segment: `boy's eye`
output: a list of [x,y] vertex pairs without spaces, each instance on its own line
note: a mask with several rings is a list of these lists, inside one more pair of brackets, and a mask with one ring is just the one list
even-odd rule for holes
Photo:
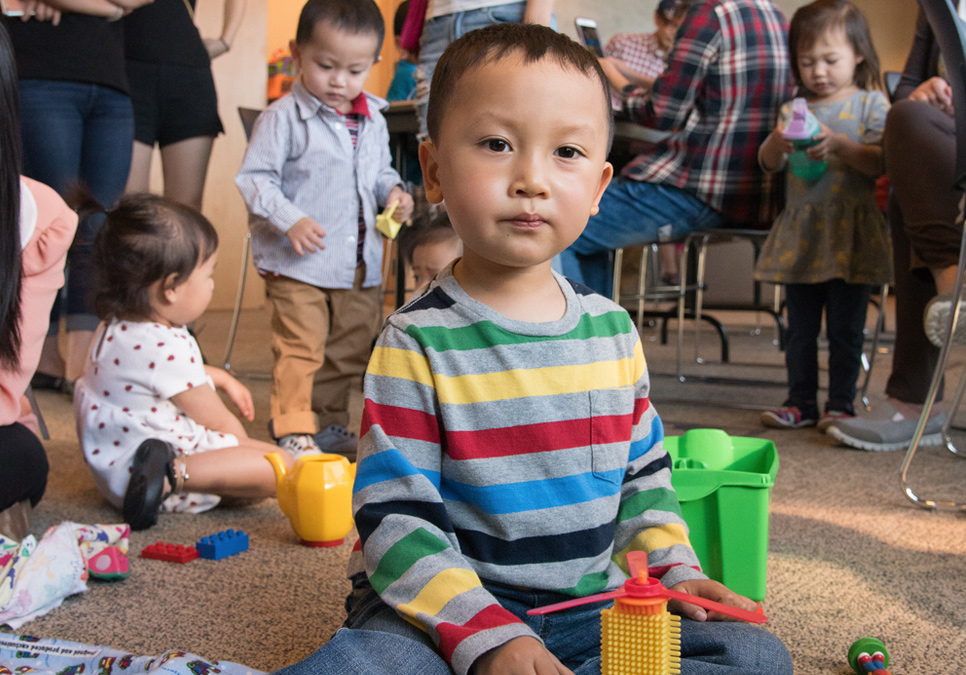
[[575,148],[569,146],[565,146],[557,149],[556,154],[561,157],[567,159],[571,159],[576,158],[582,156],[581,152]]
[[507,152],[510,148],[509,144],[504,140],[496,138],[486,139],[482,144],[489,150],[495,152]]

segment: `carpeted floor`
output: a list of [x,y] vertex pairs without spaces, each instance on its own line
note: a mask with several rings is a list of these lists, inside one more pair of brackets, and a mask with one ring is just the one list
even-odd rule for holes
[[[813,429],[787,432],[762,429],[755,406],[779,405],[784,396],[782,357],[771,343],[769,326],[760,335],[750,336],[751,317],[722,315],[730,324],[732,365],[687,363],[685,383],[676,379],[673,347],[659,345],[654,330],[645,330],[645,349],[652,372],[653,398],[671,436],[696,427],[722,428],[732,435],[774,439],[782,462],[772,494],[767,599],[768,628],[786,641],[799,673],[848,674],[845,654],[853,640],[868,635],[881,637],[892,654],[892,673],[931,675],[960,672],[966,635],[966,521],[961,513],[923,511],[904,499],[897,480],[902,453],[863,453],[840,448]],[[340,624],[347,583],[342,572],[354,537],[337,549],[302,548],[274,499],[193,516],[163,516],[158,526],[131,538],[132,575],[119,583],[91,582],[88,593],[68,599],[62,607],[22,627],[22,633],[114,647],[139,654],[156,654],[173,647],[270,671],[303,658],[325,641]],[[52,435],[46,446],[53,466],[47,495],[35,513],[34,534],[64,520],[88,523],[119,521],[119,516],[98,496],[78,449],[69,400],[56,393],[37,395]],[[199,560],[184,566],[136,558],[142,547],[157,540],[191,545],[202,536],[229,528],[243,529],[251,536],[251,551],[220,561]],[[926,448],[917,457],[911,475],[915,486],[932,497],[966,499],[966,463],[944,451]],[[238,371],[257,376],[270,370],[266,313],[246,312],[232,364]],[[229,314],[213,312],[198,321],[199,341],[210,363],[221,363]],[[268,384],[246,376],[256,400],[257,416],[249,431],[266,439]],[[874,406],[880,402],[891,355],[878,357],[869,391]],[[777,384],[722,384],[699,381],[699,373],[765,379]],[[716,338],[705,332],[701,347],[705,358],[716,358]],[[354,407],[356,429],[361,398]],[[954,432],[954,439],[964,443],[963,433]]]

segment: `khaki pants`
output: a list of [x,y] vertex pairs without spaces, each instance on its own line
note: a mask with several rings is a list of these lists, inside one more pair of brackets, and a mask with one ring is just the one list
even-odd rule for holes
[[276,439],[291,434],[312,434],[333,424],[349,426],[348,404],[351,385],[366,369],[374,337],[381,319],[381,287],[361,288],[366,269],[362,265],[357,271],[353,289],[323,289],[287,277],[266,275],[264,279],[272,309],[272,349],[274,360],[270,401],[272,433]]

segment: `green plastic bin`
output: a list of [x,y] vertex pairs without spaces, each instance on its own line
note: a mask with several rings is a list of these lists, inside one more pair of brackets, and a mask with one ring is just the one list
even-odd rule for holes
[[779,465],[778,454],[773,442],[759,438],[731,437],[723,431],[714,429],[694,429],[680,436],[665,437],[665,446],[673,461],[672,482],[681,506],[683,516],[690,530],[690,540],[705,573],[738,593],[758,601],[765,597],[768,541],[769,499]]

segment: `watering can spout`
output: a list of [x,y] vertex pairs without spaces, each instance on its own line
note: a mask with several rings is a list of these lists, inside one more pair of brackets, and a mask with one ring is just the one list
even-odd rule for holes
[[272,452],[265,455],[266,460],[270,463],[274,471],[277,485],[276,489],[278,493],[282,491],[282,486],[287,474],[286,466],[280,454],[276,452]]

